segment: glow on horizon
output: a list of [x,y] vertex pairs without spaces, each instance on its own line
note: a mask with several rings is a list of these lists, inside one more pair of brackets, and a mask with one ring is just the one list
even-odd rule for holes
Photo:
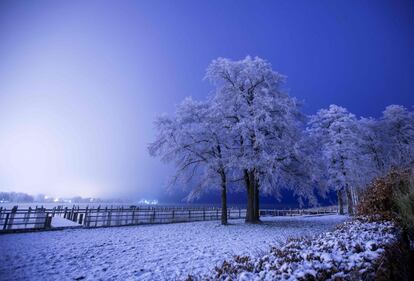
[[[148,155],[147,144],[154,140],[153,122],[155,115],[174,110],[174,106],[187,96],[203,100],[212,89],[208,82],[202,80],[207,66],[216,57],[242,58],[248,55],[261,57],[271,62],[274,69],[288,76],[287,86],[293,96],[305,101],[305,113],[309,114],[330,104],[340,104],[358,115],[378,117],[387,104],[400,104],[410,107],[414,102],[413,88],[414,56],[413,4],[409,2],[379,1],[263,1],[260,5],[255,1],[188,1],[13,1],[3,0],[0,4],[0,190],[48,194],[53,197],[67,197],[79,195],[83,197],[156,198],[163,202],[166,197],[165,184],[173,169]],[[179,201],[186,195],[174,190],[175,201]]]
[[[62,10],[63,6],[53,5],[46,11],[37,11],[20,20],[11,17],[5,22],[15,23],[12,33],[0,33],[1,38],[9,44],[0,49],[0,120],[0,191],[18,191],[35,195],[41,193],[54,197],[68,197],[73,196],[110,198],[139,198],[146,195],[157,195],[163,185],[160,179],[153,177],[154,166],[162,165],[148,156],[146,148],[152,137],[152,121],[157,111],[156,105],[148,96],[153,91],[153,77],[149,76],[154,70],[150,63],[152,50],[142,42],[136,42],[140,47],[139,53],[133,50],[134,45],[128,44],[129,37],[120,30],[124,27],[107,22],[106,13],[99,14],[96,25],[91,23],[88,14],[79,14],[78,5],[70,6],[67,11]],[[100,32],[101,24],[109,26],[107,32]],[[137,26],[136,30],[145,35],[145,28]],[[133,54],[133,58],[124,54]]]

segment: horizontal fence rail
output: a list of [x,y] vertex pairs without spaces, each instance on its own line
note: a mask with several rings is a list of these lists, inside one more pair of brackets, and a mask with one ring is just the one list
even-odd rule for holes
[[[41,207],[20,209],[16,206],[10,209],[0,207],[0,233],[53,229],[53,225],[52,221],[54,217],[60,217],[66,220],[74,222],[71,227],[81,227],[88,228],[103,227],[122,226],[146,224],[158,224],[184,222],[221,220],[221,209],[213,207],[199,207],[195,208],[181,207],[158,207],[136,206],[132,205],[128,207],[88,207],[80,208],[79,206],[67,207],[59,206],[52,208],[45,208]],[[329,214],[336,213],[337,209],[333,207],[327,208],[299,209],[260,209],[260,216],[288,216]],[[238,219],[245,218],[246,214],[246,209],[236,208],[228,208],[227,215],[227,219]],[[64,228],[70,226],[57,226],[57,228]]]

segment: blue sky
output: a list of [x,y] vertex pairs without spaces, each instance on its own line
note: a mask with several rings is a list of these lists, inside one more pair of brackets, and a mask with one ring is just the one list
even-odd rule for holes
[[52,1],[0,1],[0,190],[14,190],[32,193],[41,192],[56,196],[69,196],[77,194],[89,196],[141,198],[166,198],[164,184],[172,170],[149,156],[145,148],[154,136],[152,121],[157,114],[174,111],[174,106],[187,96],[204,99],[212,89],[207,81],[203,81],[205,69],[211,60],[220,56],[239,60],[247,55],[262,57],[271,62],[274,69],[288,76],[287,87],[292,95],[304,101],[304,111],[309,114],[332,103],[341,105],[358,115],[378,117],[387,104],[414,105],[414,1]]

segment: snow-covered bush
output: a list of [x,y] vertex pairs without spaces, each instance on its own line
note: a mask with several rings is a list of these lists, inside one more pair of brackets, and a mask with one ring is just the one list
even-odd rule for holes
[[371,221],[366,218],[360,217],[342,224],[336,230],[311,238],[292,239],[284,246],[280,248],[273,248],[269,254],[257,259],[253,259],[249,257],[236,257],[232,262],[225,261],[222,266],[215,269],[215,275],[208,280],[373,280],[378,270],[382,266],[384,254],[388,248],[399,241],[399,230],[393,222],[385,221]]

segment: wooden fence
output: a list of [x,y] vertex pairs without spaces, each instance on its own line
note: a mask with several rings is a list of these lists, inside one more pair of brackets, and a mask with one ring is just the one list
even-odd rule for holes
[[[221,208],[202,208],[156,207],[135,206],[125,207],[90,207],[80,208],[79,206],[70,208],[61,206],[47,209],[42,207],[37,208],[20,209],[16,206],[11,209],[7,209],[0,207],[0,233],[52,229],[52,218],[58,216],[76,223],[80,227],[90,228],[101,227],[121,226],[145,224],[156,224],[199,221],[220,220],[221,216]],[[286,216],[309,215],[315,215],[336,213],[336,209],[331,207],[330,208],[304,209],[290,209],[286,210],[266,209],[260,210],[260,216]],[[238,208],[229,208],[227,214],[228,219],[237,219],[244,218],[247,210]]]
[[[220,220],[221,216],[221,209],[217,208],[190,208],[168,207],[139,207],[135,206],[125,207],[108,207],[82,208],[74,206],[71,208],[60,206],[49,209],[42,208],[28,209],[18,209],[16,206],[11,209],[2,209],[0,206],[0,225],[4,227],[0,228],[0,233],[50,229],[52,228],[52,221],[53,217],[59,216],[76,223],[81,227],[91,228],[98,227],[123,226],[145,224],[155,224],[198,221]],[[246,211],[242,209],[229,208],[227,212],[228,219],[235,219],[245,217]]]
[[[67,209],[69,208],[55,210],[55,215],[61,215],[65,218],[76,222],[85,227],[99,227],[120,226],[144,224],[152,224],[171,223],[196,221],[219,220],[221,217],[221,209],[217,208],[163,208],[157,207],[155,208],[139,207],[132,206],[128,208],[121,207],[115,208],[111,207],[99,208],[87,208],[83,209],[77,208]],[[245,217],[245,210],[239,209],[228,209],[227,215],[228,219],[235,219]]]
[[12,232],[26,229],[37,230],[42,230],[51,228],[52,215],[44,208],[38,208],[18,209],[16,206],[11,209],[4,209],[0,206],[0,232]]
[[324,207],[320,208],[300,209],[285,209],[281,210],[273,209],[261,209],[260,212],[260,216],[292,216],[313,215],[335,214],[337,213],[337,208],[335,207]]

